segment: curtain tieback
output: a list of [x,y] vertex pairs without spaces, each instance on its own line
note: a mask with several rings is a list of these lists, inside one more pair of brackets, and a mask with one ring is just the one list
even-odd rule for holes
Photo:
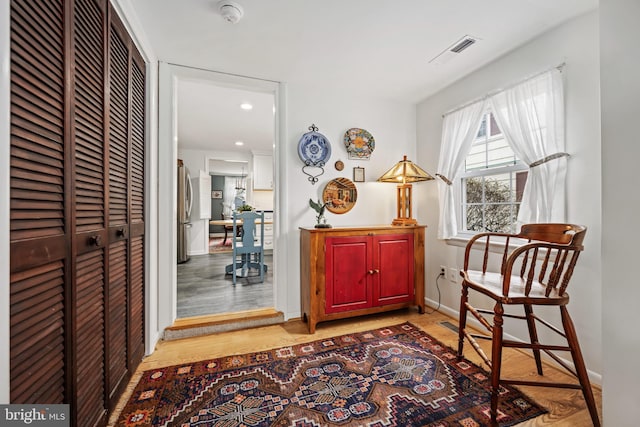
[[448,185],[452,185],[452,183],[448,178],[443,175],[435,173],[436,177],[438,177],[444,182]]
[[567,153],[565,152],[558,152],[535,161],[528,166],[532,168],[540,165],[550,161],[556,159],[563,157],[567,157],[571,156]]

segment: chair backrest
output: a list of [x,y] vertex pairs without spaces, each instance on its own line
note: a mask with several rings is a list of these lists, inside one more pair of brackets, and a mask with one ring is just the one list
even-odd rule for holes
[[[483,245],[482,271],[486,274],[490,252],[502,252],[501,273],[503,277],[503,295],[507,296],[512,276],[518,276],[525,281],[524,295],[529,295],[534,281],[546,286],[546,295],[549,296],[553,289],[557,289],[559,295],[563,295],[569,283],[580,252],[584,249],[583,242],[586,232],[586,227],[572,224],[527,224],[522,226],[521,231],[517,234],[495,233],[481,233],[470,240],[465,253],[464,270],[468,270],[472,247],[479,244]],[[512,239],[523,239],[527,242],[511,251]],[[502,246],[502,250],[497,250],[497,246]]]
[[[234,230],[234,236],[240,224],[237,222],[242,220],[242,230],[240,238],[234,239],[234,246],[238,245],[238,251],[247,253],[261,250],[262,248],[264,237],[264,212],[247,211],[234,214],[233,222]],[[237,244],[241,242],[241,246]]]

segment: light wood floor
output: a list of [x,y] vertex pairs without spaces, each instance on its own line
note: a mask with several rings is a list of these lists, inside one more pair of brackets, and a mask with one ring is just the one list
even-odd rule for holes
[[[316,333],[312,335],[308,334],[306,324],[299,320],[293,320],[282,324],[246,330],[158,343],[156,350],[142,362],[116,408],[109,425],[113,426],[143,371],[165,366],[187,363],[229,355],[259,351],[312,341],[333,336],[368,330],[409,321],[440,341],[454,348],[457,347],[457,333],[441,323],[446,321],[456,326],[458,321],[438,312],[431,314],[419,314],[414,308],[392,312],[318,324]],[[580,390],[573,390],[538,387],[518,387],[522,391],[548,410],[549,413],[520,424],[527,427],[538,426],[571,427],[591,426],[591,421]],[[503,376],[536,377],[535,364],[532,357],[518,350],[507,348],[504,352],[503,367]],[[565,381],[570,377],[551,365],[546,365],[545,370],[545,378]],[[465,348],[465,357],[480,365],[482,361],[468,344]],[[594,395],[599,407],[601,407],[601,391],[594,386]],[[487,345],[485,351],[490,352]]]

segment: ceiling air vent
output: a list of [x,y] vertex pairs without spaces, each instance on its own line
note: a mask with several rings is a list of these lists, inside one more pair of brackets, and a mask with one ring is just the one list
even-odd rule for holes
[[467,36],[465,36],[462,40],[449,49],[450,51],[455,53],[459,53],[476,42],[476,39],[471,38]]
[[466,35],[460,39],[443,51],[438,55],[429,61],[429,63],[438,64],[444,64],[470,46],[476,43],[480,39],[467,35]]

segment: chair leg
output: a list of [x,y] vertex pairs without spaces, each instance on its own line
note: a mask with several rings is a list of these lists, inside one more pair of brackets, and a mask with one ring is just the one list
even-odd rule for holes
[[566,334],[568,343],[571,349],[571,353],[575,368],[592,421],[594,427],[600,427],[600,422],[595,401],[589,379],[585,363],[584,362],[574,325],[566,307],[560,306],[563,326]]
[[[539,343],[532,305],[528,304],[524,304],[524,307],[528,326],[531,344],[534,345]],[[541,361],[540,350],[537,348],[532,349],[536,364],[538,375],[543,375],[542,363]]]
[[502,360],[503,333],[503,316],[504,310],[501,303],[497,302],[494,308],[494,319],[492,341],[491,372],[491,410],[490,408],[491,422],[491,426],[498,426],[497,420],[498,408],[498,403],[500,388],[501,360]]
[[237,277],[237,268],[236,257],[234,253],[233,265],[232,278],[232,282],[234,286],[236,285]]
[[458,361],[462,360],[463,356],[463,351],[465,336],[464,332],[465,332],[467,316],[467,306],[466,306],[468,299],[468,289],[463,283],[461,295],[461,300],[460,304],[458,332],[459,335],[458,340],[458,350],[457,355]]

